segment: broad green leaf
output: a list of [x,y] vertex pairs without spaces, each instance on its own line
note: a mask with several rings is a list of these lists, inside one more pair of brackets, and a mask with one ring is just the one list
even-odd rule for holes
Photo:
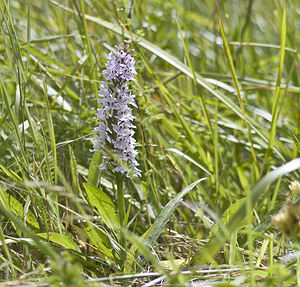
[[45,239],[49,240],[50,242],[55,243],[67,249],[76,250],[74,251],[79,251],[79,249],[78,247],[72,239],[68,236],[63,234],[53,232],[50,232],[46,233],[38,233],[37,235],[42,238]]
[[113,229],[118,229],[119,225],[119,217],[117,216],[117,212],[116,208],[114,204],[106,194],[100,189],[90,184],[86,183],[83,183],[84,187],[87,194],[88,201],[89,201],[91,205],[97,209],[99,214],[100,214],[102,219],[107,226]]
[[84,228],[86,233],[90,240],[92,244],[96,246],[98,248],[99,252],[106,256],[110,258],[113,258],[112,252],[112,248],[108,237],[101,230],[97,229],[91,224],[87,222],[87,223],[84,224]]
[[[237,201],[233,204],[228,207],[224,213],[223,218],[222,218],[224,223],[228,223],[230,219],[239,209],[245,202],[245,198],[241,198],[241,199]],[[245,220],[246,218],[241,219],[240,228],[244,226],[245,226],[246,222]]]
[[32,227],[39,230],[39,224],[32,212],[29,210],[24,214],[24,208],[22,203],[21,203],[16,199],[1,188],[0,189],[0,199],[5,205],[10,207],[13,212],[21,218],[24,218],[24,215],[25,215],[26,222]]
[[69,145],[69,149],[70,163],[71,172],[73,184],[74,193],[77,195],[80,193],[83,197],[83,194],[81,190],[78,178],[77,164],[75,156],[73,151],[71,145]]
[[95,151],[97,152],[94,152],[91,162],[89,166],[88,175],[88,183],[96,186],[98,182],[100,172],[98,167],[101,162],[102,157],[100,151]]
[[238,166],[237,169],[237,173],[241,184],[244,190],[248,190],[250,189],[249,185],[249,181],[247,175],[246,177],[244,166]]

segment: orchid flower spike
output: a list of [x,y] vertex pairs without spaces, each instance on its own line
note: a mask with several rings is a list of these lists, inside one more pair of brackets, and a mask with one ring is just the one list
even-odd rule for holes
[[99,93],[99,99],[100,107],[97,111],[96,118],[98,121],[98,125],[94,130],[96,133],[96,142],[94,147],[94,151],[101,151],[103,155],[103,162],[99,167],[103,170],[108,168],[112,168],[116,172],[124,173],[127,177],[136,176],[141,176],[141,172],[138,168],[138,163],[136,159],[137,153],[135,146],[137,141],[133,138],[135,126],[132,122],[135,118],[132,114],[132,107],[136,107],[134,100],[134,96],[128,86],[129,82],[135,80],[135,76],[136,72],[134,66],[135,62],[132,56],[133,50],[128,51],[128,45],[122,45],[116,48],[116,53],[110,51],[106,65],[106,69],[102,73],[105,79],[102,83]]

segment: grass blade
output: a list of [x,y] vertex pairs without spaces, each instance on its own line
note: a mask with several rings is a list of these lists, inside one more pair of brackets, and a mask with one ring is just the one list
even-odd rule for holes
[[8,208],[0,201],[0,213],[8,219],[12,221],[16,228],[17,229],[33,240],[37,248],[39,249],[46,255],[53,259],[57,259],[57,255],[55,251],[47,244],[42,242],[36,234],[19,219],[21,218],[18,217]]
[[199,183],[206,179],[207,178],[201,178],[191,184],[184,189],[179,193],[163,208],[153,224],[152,229],[146,241],[149,245],[153,245],[156,241],[157,239],[163,231],[164,228],[175,209],[185,195],[190,191]]
[[248,139],[250,143],[251,147],[251,153],[253,161],[254,171],[255,169],[256,179],[260,178],[259,177],[259,172],[257,163],[257,159],[255,153],[253,145],[253,142],[251,134],[251,130],[248,124],[247,118],[243,102],[241,95],[240,87],[236,73],[231,54],[227,41],[224,30],[220,13],[218,4],[217,4],[216,0],[215,0],[218,16],[220,30],[223,42],[225,52],[230,69],[235,87],[237,96],[241,111],[243,115],[243,119],[247,128],[248,132]]
[[281,45],[279,59],[279,67],[277,81],[276,85],[275,92],[272,109],[272,116],[271,129],[269,141],[269,151],[273,150],[275,144],[275,140],[277,123],[280,111],[279,107],[280,99],[280,88],[282,76],[284,61],[285,52],[286,40],[286,1],[284,0],[283,9],[282,21],[281,32]]
[[[296,170],[300,168],[300,157],[291,161],[272,171],[263,177],[254,187],[251,192],[251,207],[253,208],[255,204],[266,189],[270,184],[280,177]],[[194,256],[191,262],[192,265],[200,264],[204,264],[211,260],[221,248],[224,242],[220,241],[220,238],[224,238],[226,237],[217,233],[209,243]],[[239,227],[246,215],[247,209],[247,204],[246,201],[230,219],[226,227],[229,233],[233,231]]]
[[[89,15],[85,15],[86,19],[98,24],[116,33],[134,41],[138,45],[146,49],[164,60],[174,67],[182,72],[188,76],[188,77],[193,78],[193,74],[191,70],[188,66],[184,64],[174,56],[160,48],[156,45],[145,39],[132,33],[128,33],[127,31],[123,31],[122,28],[114,24],[104,20],[98,17],[94,17]],[[196,79],[199,85],[200,85],[227,106],[230,110],[236,114],[239,118],[244,119],[243,113],[239,107],[228,97],[219,91],[215,89],[215,87],[198,74],[196,72]],[[258,135],[265,143],[269,143],[269,136],[267,131],[263,130],[260,124],[250,117],[248,117],[247,119],[249,127],[254,130]],[[52,0],[51,1],[52,3],[69,12],[77,14],[76,12]],[[281,152],[279,148],[275,144],[274,150],[280,159],[284,162],[284,157]],[[222,85],[220,86],[223,88],[226,86]],[[216,84],[219,82],[215,82]]]

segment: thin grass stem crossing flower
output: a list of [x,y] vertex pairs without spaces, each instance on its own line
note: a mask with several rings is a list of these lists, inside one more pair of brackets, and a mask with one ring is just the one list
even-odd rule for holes
[[105,79],[102,83],[99,93],[99,99],[100,107],[97,111],[96,118],[98,121],[98,125],[95,129],[96,135],[96,141],[94,151],[101,151],[103,155],[103,161],[99,169],[111,168],[116,172],[124,173],[127,177],[134,176],[141,176],[136,158],[137,154],[135,147],[137,141],[133,138],[135,126],[132,122],[135,118],[132,114],[132,107],[136,107],[134,100],[135,98],[128,86],[129,82],[134,80],[136,72],[134,66],[135,62],[132,56],[133,50],[128,51],[128,45],[123,45],[116,48],[116,53],[110,52],[108,56],[108,62],[105,64],[106,68],[102,73]]

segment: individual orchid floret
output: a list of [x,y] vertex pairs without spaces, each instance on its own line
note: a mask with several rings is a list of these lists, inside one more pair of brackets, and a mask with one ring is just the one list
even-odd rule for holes
[[136,140],[133,138],[135,126],[132,122],[134,119],[131,106],[136,107],[134,100],[135,98],[128,86],[128,82],[134,80],[136,72],[134,66],[134,58],[131,56],[134,50],[127,51],[128,45],[119,47],[116,47],[116,53],[110,52],[106,65],[106,69],[102,72],[105,79],[102,83],[99,93],[99,98],[100,108],[97,110],[96,119],[98,119],[98,125],[94,130],[96,133],[96,141],[94,149],[96,151],[100,150],[103,155],[103,161],[99,169],[106,169],[111,166],[115,172],[119,172],[128,176],[141,176],[136,159],[137,151],[135,150]]

